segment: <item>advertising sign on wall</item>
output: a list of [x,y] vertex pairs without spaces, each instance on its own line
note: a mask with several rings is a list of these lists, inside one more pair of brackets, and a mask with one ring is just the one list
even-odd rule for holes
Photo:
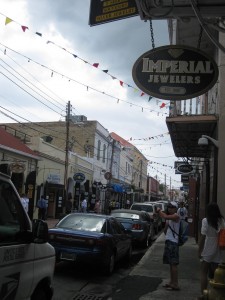
[[216,82],[218,78],[218,67],[214,60],[205,53],[197,49],[191,47],[180,45],[169,45],[167,46],[159,47],[145,53],[137,59],[133,67],[132,73],[134,81],[139,88],[144,92],[154,97],[167,100],[179,100],[190,99],[201,95],[208,91]]
[[104,0],[106,1],[98,0],[91,0],[90,9],[89,25],[93,26],[96,25],[102,24],[107,22],[111,22],[117,20],[126,18],[138,15],[138,11],[135,0]]

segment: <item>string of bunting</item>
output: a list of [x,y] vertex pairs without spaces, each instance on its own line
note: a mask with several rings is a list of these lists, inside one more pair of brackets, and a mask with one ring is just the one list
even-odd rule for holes
[[[132,88],[134,91],[135,92],[139,92],[141,97],[146,96],[146,94],[142,91],[125,82],[124,81],[119,79],[115,76],[111,74],[110,74],[108,69],[100,69],[99,67],[99,63],[91,63],[77,55],[71,52],[64,47],[61,46],[52,41],[48,40],[47,40],[46,44],[51,44],[66,52],[76,58],[91,66],[100,70],[109,76],[114,80],[118,80],[120,86],[123,87],[126,85],[128,88]],[[39,36],[39,37],[43,37],[43,34],[39,32],[30,30],[30,29],[28,26],[24,25],[22,25],[16,21],[0,12],[0,16],[1,15],[5,17],[5,25],[7,25],[13,22],[19,25],[24,33],[28,30],[32,33],[33,33]],[[162,102],[160,106],[160,110],[161,109],[168,106],[165,102]],[[151,101],[153,97],[152,96],[148,96],[148,101]]]
[[[164,175],[166,174],[159,171],[159,170],[151,166],[149,167],[153,169],[156,171],[156,172],[162,175]],[[180,181],[177,181],[171,178],[171,180],[175,182],[180,183]]]
[[168,135],[170,133],[168,132],[161,134],[158,135],[145,138],[141,138],[135,139],[131,137],[129,140],[126,141],[142,140],[147,141],[148,141],[152,139],[156,139],[157,138],[158,139],[160,137],[164,137],[164,135]]
[[151,161],[149,161],[148,164],[149,167],[153,167],[150,165],[155,164],[159,165],[163,167],[167,167],[173,169],[175,168],[173,166],[165,165],[167,164],[162,164],[157,162]]
[[9,57],[6,50],[7,49],[11,51],[12,51],[28,60],[29,64],[31,62],[36,64],[43,68],[47,69],[51,72],[51,76],[52,78],[54,73],[61,76],[61,77],[66,79],[70,82],[74,82],[83,86],[86,87],[87,91],[89,90],[89,89],[99,93],[104,94],[104,95],[114,99],[117,100],[117,105],[120,101],[128,104],[132,107],[133,106],[141,108],[142,112],[145,110],[152,112],[156,112],[159,117],[160,113],[163,117],[163,115],[168,115],[168,113],[164,113],[156,111],[156,110],[145,107],[142,106],[119,98],[107,93],[103,91],[101,91],[95,88],[80,82],[57,71],[52,69],[51,67],[51,69],[45,65],[42,64],[12,49],[1,43],[0,44],[6,49],[3,51],[2,52]]

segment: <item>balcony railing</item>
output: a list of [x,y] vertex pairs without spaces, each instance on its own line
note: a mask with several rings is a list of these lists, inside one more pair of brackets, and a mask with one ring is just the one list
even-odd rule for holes
[[218,114],[218,102],[217,83],[211,90],[199,97],[194,98],[192,99],[177,101],[171,101],[170,104],[169,117],[183,116],[204,115],[214,115]]

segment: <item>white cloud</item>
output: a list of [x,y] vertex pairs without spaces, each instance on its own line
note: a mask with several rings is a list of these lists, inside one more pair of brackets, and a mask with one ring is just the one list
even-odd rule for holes
[[[85,115],[90,120],[97,120],[111,132],[115,132],[126,139],[133,137],[133,139],[152,137],[168,132],[165,119],[168,108],[159,109],[160,104],[153,98],[149,103],[147,94],[141,98],[139,89],[135,92],[136,86],[132,78],[132,68],[134,63],[140,55],[152,48],[149,22],[143,22],[139,16],[92,27],[88,26],[89,12],[89,1],[79,0],[56,0],[31,0],[2,0],[0,11],[0,66],[1,70],[0,83],[4,88],[0,94],[0,104],[7,109],[31,121],[59,120],[64,114],[66,104],[70,99],[74,113]],[[138,147],[147,157],[158,164],[153,165],[159,170],[158,177],[171,176],[174,180],[179,181],[181,176],[174,175],[174,170],[170,173],[164,165],[173,166],[175,159],[169,135],[152,140],[145,141]],[[168,31],[166,21],[153,21],[154,37],[156,47],[168,44]],[[28,84],[27,78],[38,86],[40,95],[33,91],[5,70],[3,66],[9,70],[10,65],[13,69],[14,76],[16,70],[27,79],[22,80]],[[5,26],[5,15],[14,21]],[[9,122],[10,120],[1,114],[0,122]],[[28,26],[29,30],[23,32],[20,25]],[[151,168],[151,175],[155,176],[158,172]],[[7,55],[4,55],[5,45],[18,53],[6,48]],[[94,63],[99,63],[98,69],[90,65]],[[120,86],[119,80],[124,81],[124,87]],[[42,37],[38,36],[36,32],[42,33]],[[23,90],[27,91],[35,97],[32,97]],[[30,63],[24,56],[30,57]],[[108,70],[108,75],[101,70]],[[173,186],[180,186],[175,181]],[[114,81],[110,75],[116,76]],[[72,54],[79,55],[76,59]],[[170,144],[165,144],[165,138]],[[163,144],[153,146],[158,142]],[[57,112],[50,110],[47,105]],[[16,61],[15,64],[9,57]],[[47,41],[53,41],[47,45]],[[10,79],[6,78],[6,74]]]

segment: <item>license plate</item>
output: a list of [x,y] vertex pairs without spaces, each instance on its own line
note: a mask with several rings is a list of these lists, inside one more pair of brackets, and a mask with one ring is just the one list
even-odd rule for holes
[[61,253],[60,258],[64,260],[75,261],[76,259],[76,255],[72,253],[62,252]]

